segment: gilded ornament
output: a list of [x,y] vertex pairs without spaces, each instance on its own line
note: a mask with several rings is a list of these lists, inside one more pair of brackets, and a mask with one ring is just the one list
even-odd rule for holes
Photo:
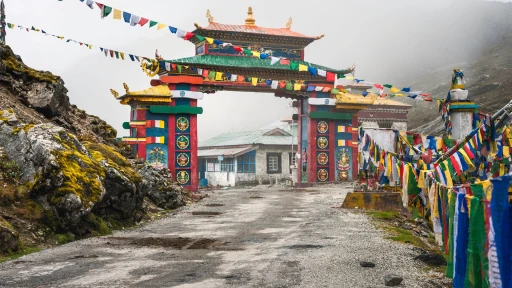
[[119,97],[119,93],[116,91],[112,89],[110,89],[111,92],[113,96],[117,99]]
[[206,13],[206,17],[207,17],[209,23],[212,23],[214,20],[214,18],[211,14],[209,8]]
[[292,23],[293,23],[292,18],[291,16],[286,24],[286,28],[291,29]]

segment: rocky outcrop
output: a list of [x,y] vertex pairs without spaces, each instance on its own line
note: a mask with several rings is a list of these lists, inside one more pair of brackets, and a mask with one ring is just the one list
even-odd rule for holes
[[146,163],[139,163],[134,165],[137,171],[144,180],[140,185],[140,189],[154,204],[163,209],[175,209],[184,205],[185,205],[183,192],[186,191],[180,186],[172,182],[171,172],[167,169],[158,170],[154,168]]
[[12,227],[8,222],[1,217],[0,218],[0,252],[14,251],[18,251],[20,243],[19,239],[19,235]]

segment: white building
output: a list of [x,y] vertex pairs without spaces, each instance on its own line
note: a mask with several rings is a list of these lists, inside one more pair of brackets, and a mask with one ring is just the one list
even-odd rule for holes
[[295,164],[295,155],[297,147],[297,124],[291,125],[288,120],[259,130],[228,133],[222,134],[199,144],[198,152],[199,164],[199,179],[208,179],[208,185],[219,186],[255,185],[260,183],[267,184],[271,181],[275,183],[276,176],[279,181],[291,178],[291,170],[290,166]]

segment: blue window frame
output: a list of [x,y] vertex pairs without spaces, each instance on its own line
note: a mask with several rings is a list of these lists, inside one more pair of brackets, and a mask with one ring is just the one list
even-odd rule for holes
[[255,173],[256,161],[255,156],[256,158],[256,151],[252,151],[237,157],[237,172],[240,173]]

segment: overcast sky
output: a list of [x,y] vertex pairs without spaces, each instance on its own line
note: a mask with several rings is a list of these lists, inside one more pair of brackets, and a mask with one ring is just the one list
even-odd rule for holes
[[[429,59],[441,59],[455,52],[448,50],[445,54],[438,51],[435,44],[443,39],[429,40],[438,31],[458,28],[436,26],[438,14],[447,10],[454,1],[444,0],[375,0],[359,1],[353,0],[277,1],[261,0],[257,1],[199,0],[188,1],[168,0],[102,0],[101,3],[153,20],[190,31],[194,30],[194,22],[204,26],[208,24],[205,14],[209,8],[217,23],[234,24],[243,24],[247,14],[247,7],[252,5],[257,25],[265,27],[284,27],[289,17],[293,17],[292,30],[313,36],[325,34],[324,38],[308,46],[305,53],[307,61],[335,68],[346,68],[356,63],[356,77],[371,81],[392,83],[401,80],[403,75],[421,68],[421,63],[436,65]],[[51,71],[64,79],[71,102],[91,114],[98,115],[116,128],[119,136],[126,136],[128,131],[122,129],[121,124],[129,119],[129,107],[120,105],[109,92],[110,87],[123,93],[122,83],[126,82],[132,91],[149,88],[149,80],[137,63],[106,58],[99,52],[99,47],[153,57],[156,48],[165,59],[175,59],[194,55],[194,45],[177,37],[166,29],[159,31],[145,27],[132,27],[122,21],[113,20],[112,16],[102,20],[98,6],[93,11],[78,0],[5,0],[7,22],[29,27],[34,26],[47,32],[60,35],[94,45],[92,50],[37,33],[8,29],[7,42],[22,58],[26,64],[36,69]],[[290,100],[276,98],[272,94],[232,92],[220,92],[206,96],[199,104],[204,108],[204,114],[199,116],[199,139],[204,140],[224,132],[255,129],[284,118],[291,118]],[[458,15],[454,10],[453,19],[465,15]]]

